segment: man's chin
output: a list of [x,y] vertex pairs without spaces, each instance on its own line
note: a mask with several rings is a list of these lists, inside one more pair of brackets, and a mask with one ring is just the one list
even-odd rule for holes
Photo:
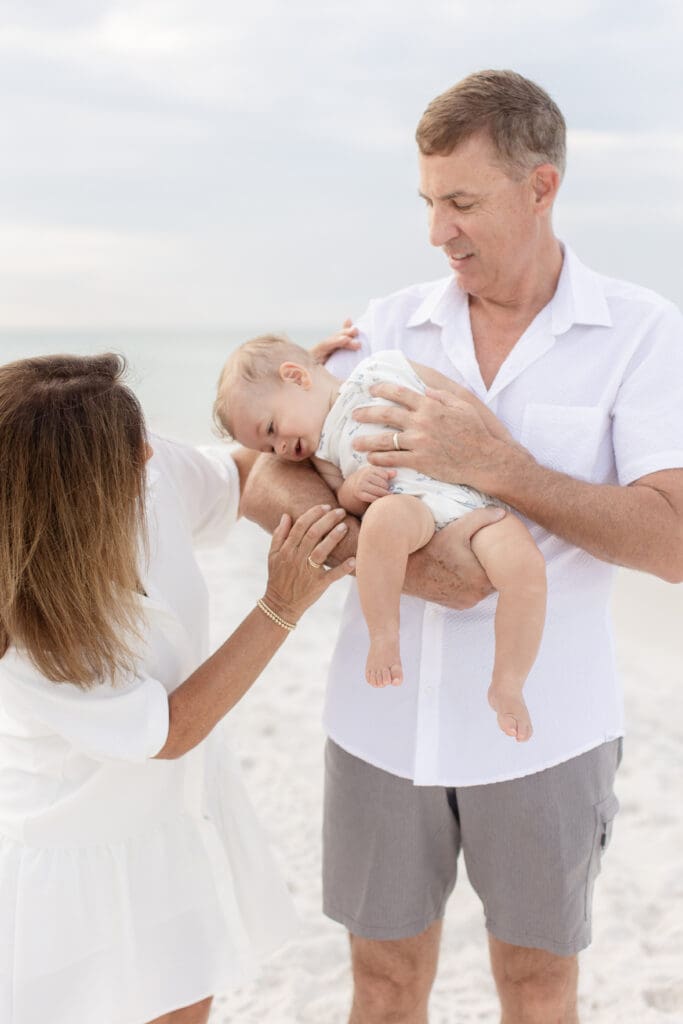
[[476,292],[477,275],[475,269],[467,264],[453,266],[452,261],[449,261],[456,282],[461,289],[470,292]]

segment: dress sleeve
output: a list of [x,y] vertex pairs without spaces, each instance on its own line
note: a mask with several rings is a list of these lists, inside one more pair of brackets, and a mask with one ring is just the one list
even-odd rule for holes
[[87,690],[69,683],[55,683],[46,679],[24,659],[9,652],[0,662],[0,695],[5,713],[33,734],[57,734],[81,753],[98,760],[114,760],[140,762],[152,757],[162,748],[168,735],[169,717],[168,695],[160,681],[149,677],[136,677],[114,684],[106,681]]
[[613,407],[613,438],[619,484],[626,485],[648,474],[662,470],[683,467],[683,317],[673,305],[668,305],[659,311],[648,326],[626,370]]
[[221,543],[238,518],[240,492],[239,471],[227,444],[196,448],[152,436],[151,443],[154,450],[153,467],[172,485],[191,534],[194,546],[211,546]]

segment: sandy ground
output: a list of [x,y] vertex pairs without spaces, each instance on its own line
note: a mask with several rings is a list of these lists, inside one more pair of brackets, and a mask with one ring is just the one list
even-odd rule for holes
[[[683,847],[683,813],[680,791],[683,763],[683,587],[672,587],[644,575],[622,572],[614,600],[619,660],[626,691],[628,734],[617,790],[622,807],[595,894],[593,946],[581,956],[580,1004],[582,1024],[683,1024],[683,873],[676,862]],[[302,917],[301,935],[264,966],[255,984],[217,998],[210,1024],[346,1024],[351,988],[345,932],[321,914],[320,859],[323,736],[320,721],[326,671],[346,582],[337,585],[311,610],[255,688],[232,714],[233,743],[244,768],[248,789],[271,838]],[[447,913],[439,974],[431,1002],[431,1024],[471,1024],[498,1021],[497,1002],[488,969],[486,938],[478,901],[463,870]],[[267,540],[251,523],[239,523],[227,551],[202,558],[214,597],[212,627],[216,643],[230,632],[264,589]]]

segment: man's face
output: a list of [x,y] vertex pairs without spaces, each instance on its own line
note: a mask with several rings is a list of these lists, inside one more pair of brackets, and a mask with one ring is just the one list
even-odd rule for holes
[[449,155],[420,155],[420,193],[428,205],[430,242],[443,250],[461,288],[473,296],[500,302],[513,301],[525,274],[534,273],[534,259],[542,225],[537,212],[531,174],[516,180],[502,167],[488,135],[481,133],[466,140]]
[[327,411],[320,388],[313,386],[305,387],[289,381],[274,380],[248,385],[236,386],[234,396],[231,402],[232,432],[234,439],[246,447],[263,452],[274,453],[289,461],[301,461],[314,455],[319,444],[322,427]]

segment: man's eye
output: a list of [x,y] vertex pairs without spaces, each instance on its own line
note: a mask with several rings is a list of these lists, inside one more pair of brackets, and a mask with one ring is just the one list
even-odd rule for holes
[[463,204],[453,201],[453,207],[459,211],[464,212],[472,209],[474,205],[473,203],[467,204]]

